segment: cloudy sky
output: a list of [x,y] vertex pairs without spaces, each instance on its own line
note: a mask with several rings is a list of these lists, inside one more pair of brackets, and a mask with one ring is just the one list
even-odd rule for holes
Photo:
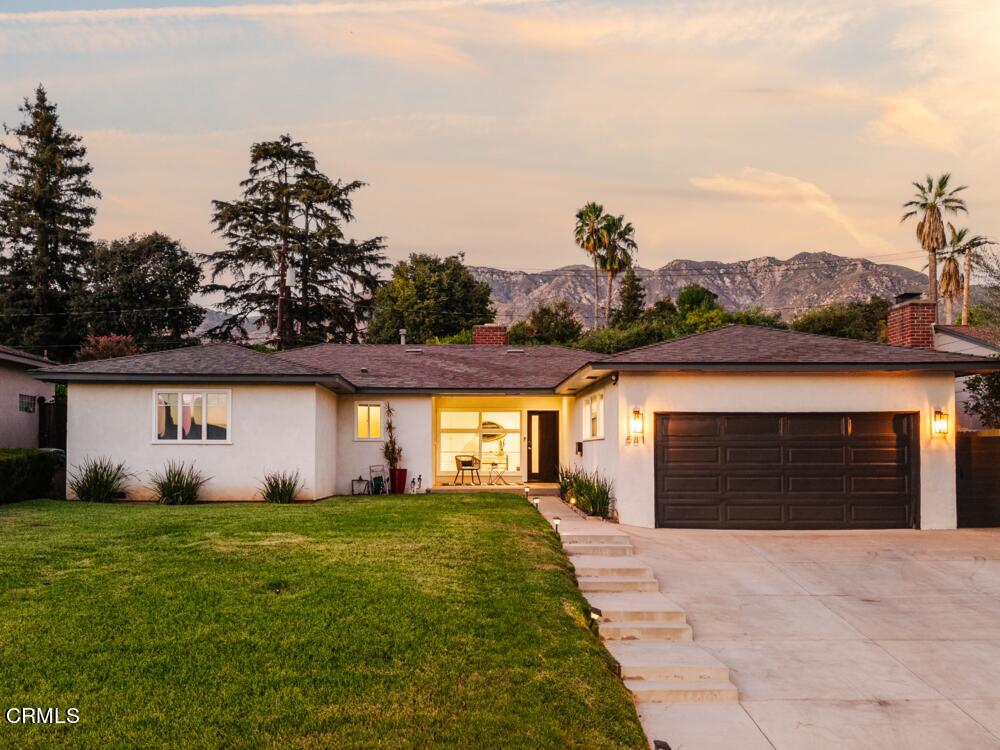
[[573,211],[588,200],[597,200],[636,224],[642,266],[657,267],[674,258],[729,260],[818,249],[921,267],[912,227],[897,223],[911,181],[929,172],[951,171],[969,187],[970,225],[976,233],[1000,235],[1000,4],[994,0],[619,0],[386,0],[240,3],[223,0],[0,0],[0,120],[15,124],[18,104],[41,81],[60,108],[66,126],[84,135],[102,195],[96,233],[103,238],[157,229],[181,238],[192,251],[219,248],[209,222],[211,198],[233,198],[246,171],[249,144],[287,132],[309,143],[327,174],[370,183],[356,202],[355,237],[386,234],[394,259],[416,250],[446,253],[464,249],[471,263],[537,270],[582,261],[572,241]]

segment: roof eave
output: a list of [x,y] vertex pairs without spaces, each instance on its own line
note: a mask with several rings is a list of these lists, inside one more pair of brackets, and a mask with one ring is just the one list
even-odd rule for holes
[[0,354],[0,362],[6,362],[36,368],[53,364],[52,362],[30,356],[21,356],[4,352]]
[[960,332],[950,328],[936,327],[935,334],[948,336],[984,347],[1000,353],[1000,346],[993,342],[964,332]]
[[222,374],[156,374],[88,373],[35,370],[29,373],[38,380],[61,383],[81,382],[134,383],[211,383],[215,384],[234,383],[257,383],[278,384],[282,383],[303,384],[318,384],[338,392],[352,393],[357,390],[349,381],[337,375],[310,375],[304,374],[272,375]]
[[954,372],[961,375],[994,372],[1000,370],[1000,360],[983,362],[957,361],[895,363],[863,362],[817,363],[777,363],[773,362],[753,363],[717,363],[695,362],[680,363],[674,362],[664,363],[594,362],[591,369],[605,371],[662,372],[697,372],[710,371],[733,372],[777,372],[781,373],[804,372]]

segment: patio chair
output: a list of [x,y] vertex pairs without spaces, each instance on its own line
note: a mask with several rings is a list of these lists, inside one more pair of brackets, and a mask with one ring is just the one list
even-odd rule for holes
[[383,494],[390,495],[390,486],[388,473],[383,465],[373,465],[369,467],[370,477],[370,492],[372,495]]
[[481,463],[478,457],[471,455],[455,455],[456,467],[456,474],[453,483],[465,485],[465,474],[469,472],[470,482],[475,485],[481,485],[480,469]]

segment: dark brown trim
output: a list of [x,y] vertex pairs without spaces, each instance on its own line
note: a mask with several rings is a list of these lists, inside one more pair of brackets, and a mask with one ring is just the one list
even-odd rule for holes
[[185,374],[60,373],[35,370],[29,373],[34,378],[45,382],[138,383],[254,383],[279,384],[285,383],[322,385],[338,392],[352,393],[356,391],[353,385],[339,376],[289,375],[225,375]]

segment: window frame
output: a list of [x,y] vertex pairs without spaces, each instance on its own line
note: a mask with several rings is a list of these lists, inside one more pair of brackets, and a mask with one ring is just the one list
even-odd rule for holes
[[[605,439],[605,403],[604,392],[599,392],[583,398],[583,431],[582,440],[586,442]],[[593,424],[595,415],[596,417],[596,434],[593,434]],[[596,416],[593,412],[593,409],[595,404],[597,405]]]
[[33,414],[37,413],[37,403],[38,397],[30,394],[18,393],[18,411],[21,413]]
[[[354,421],[353,438],[354,442],[380,443],[385,441],[385,402],[371,401],[355,401],[353,410],[354,414]],[[363,437],[359,436],[359,408],[364,407],[369,408],[369,426],[371,422],[370,408],[375,406],[379,407],[379,437]]]
[[[232,389],[222,389],[212,388],[208,389],[188,388],[154,388],[152,392],[152,417],[151,432],[152,444],[159,445],[231,445],[233,440],[232,410],[233,406]],[[183,439],[182,432],[178,424],[178,436],[174,439],[160,439],[157,434],[158,399],[161,394],[173,394],[177,396],[178,410],[182,408],[182,394],[194,394],[202,397],[202,417],[203,437],[197,440]],[[227,415],[226,440],[207,439],[207,423],[208,395],[226,395]]]
[[[435,460],[436,476],[449,476],[453,470],[449,467],[441,470],[442,441],[441,436],[447,434],[476,434],[477,448],[475,453],[481,460],[484,454],[482,437],[484,433],[483,422],[483,415],[491,413],[506,413],[518,415],[518,426],[517,430],[504,428],[509,436],[516,434],[519,468],[510,468],[502,474],[506,476],[520,476],[524,468],[524,445],[529,428],[525,409],[496,407],[488,408],[464,407],[444,407],[436,410],[435,419]],[[477,426],[465,428],[441,428],[441,415],[445,413],[477,413]],[[508,456],[512,453],[508,451]]]

